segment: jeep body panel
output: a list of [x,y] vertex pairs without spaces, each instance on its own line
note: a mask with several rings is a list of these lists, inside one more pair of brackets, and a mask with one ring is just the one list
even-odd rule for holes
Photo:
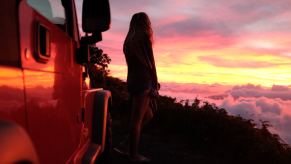
[[26,122],[26,114],[25,105],[24,90],[23,77],[23,73],[21,69],[13,67],[1,66],[0,67],[0,118],[4,118],[7,120],[12,120],[18,124],[24,127],[27,127]]
[[[7,24],[4,23],[0,31],[8,34],[3,34],[4,38],[1,42],[0,67],[0,122],[4,122],[3,127],[0,123],[0,131],[4,131],[1,135],[0,139],[11,136],[10,130],[5,130],[5,123],[8,122],[16,129],[14,134],[20,134],[28,137],[27,141],[31,140],[31,142],[19,147],[23,152],[35,150],[38,159],[32,158],[27,162],[54,163],[94,163],[104,150],[104,142],[106,135],[106,122],[107,108],[111,98],[110,92],[99,89],[92,90],[84,85],[83,72],[84,66],[77,64],[76,58],[78,49],[80,44],[76,13],[74,0],[48,0],[58,3],[63,4],[65,10],[66,24],[62,25],[54,23],[42,13],[34,8],[29,2],[34,2],[34,0],[12,0],[6,2],[3,14],[0,16],[1,22],[7,21]],[[13,148],[9,147],[0,147],[0,152],[6,152],[2,149],[13,150]],[[39,0],[40,3],[47,1],[47,0]],[[56,18],[57,22],[63,19]],[[8,12],[11,17],[7,17]],[[10,142],[15,142],[12,138]]]
[[[70,37],[68,33],[54,24],[30,6],[23,0],[19,5],[20,47],[21,63],[23,70],[25,92],[26,98],[27,120],[30,135],[34,143],[41,162],[44,163],[65,163],[70,157],[78,146],[80,141],[81,127],[81,123],[78,118],[81,112],[81,66],[75,62],[75,56],[77,45],[73,38]],[[40,31],[39,26],[47,30],[48,39],[45,41],[48,46],[48,50],[49,56],[45,60],[39,60],[41,54],[38,53],[39,42],[38,37],[42,31]],[[25,17],[20,15],[26,15]]]

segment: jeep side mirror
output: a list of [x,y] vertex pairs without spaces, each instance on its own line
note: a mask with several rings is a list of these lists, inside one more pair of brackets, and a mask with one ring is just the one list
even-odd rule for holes
[[103,32],[109,29],[110,27],[110,13],[109,0],[83,0],[82,22],[82,25],[83,31],[87,34],[81,38],[80,42],[80,46],[77,52],[77,59],[76,57],[77,63],[78,63],[83,65],[89,63],[90,54],[89,49],[89,45],[94,44],[102,40],[102,36],[101,32]]
[[100,33],[105,31],[109,29],[110,27],[110,13],[109,0],[84,0],[83,2],[82,21],[82,27],[84,32],[87,33],[96,33]]
[[102,37],[101,32],[99,33],[94,33],[90,36],[85,36],[81,37],[80,44],[80,46],[77,51],[76,55],[77,55],[76,59],[77,63],[82,65],[87,64],[90,62],[90,53],[89,46],[96,43],[97,42],[102,40]]

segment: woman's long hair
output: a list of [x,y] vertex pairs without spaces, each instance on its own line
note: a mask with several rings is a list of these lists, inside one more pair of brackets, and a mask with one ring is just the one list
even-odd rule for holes
[[153,40],[153,32],[151,27],[151,23],[149,18],[147,14],[143,12],[140,12],[133,15],[131,20],[129,30],[126,39],[127,41],[130,38],[134,37],[135,35],[142,34],[142,33],[146,35],[146,38],[147,36],[152,44]]

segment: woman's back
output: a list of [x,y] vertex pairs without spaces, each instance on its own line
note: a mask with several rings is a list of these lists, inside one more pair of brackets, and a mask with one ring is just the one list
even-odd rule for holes
[[151,73],[152,65],[152,61],[150,60],[150,56],[152,52],[151,47],[151,46],[147,40],[146,35],[142,34],[135,34],[134,36],[126,38],[126,40],[124,44],[124,49],[123,49],[128,67],[128,74],[127,78],[128,88],[130,92],[138,92],[146,89],[152,86],[152,77]]

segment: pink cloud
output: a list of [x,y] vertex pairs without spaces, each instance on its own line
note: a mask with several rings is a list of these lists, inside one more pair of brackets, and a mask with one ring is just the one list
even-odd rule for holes
[[256,106],[261,109],[262,112],[265,113],[272,113],[280,115],[281,114],[281,110],[282,110],[279,104],[275,102],[275,103],[270,104],[267,100],[263,99],[258,99],[256,102]]
[[257,117],[257,113],[259,113],[259,109],[258,109],[253,101],[245,100],[247,99],[241,99],[236,101],[232,100],[234,99],[228,98],[226,99],[225,99],[219,104],[217,104],[218,106],[223,108],[227,110],[230,114],[234,115],[238,115],[248,119]]
[[265,97],[273,99],[278,98],[284,100],[291,100],[291,89],[287,86],[273,85],[271,89],[267,89],[257,85],[248,84],[248,85],[237,86],[233,87],[231,91],[229,91],[229,93],[232,97],[236,99],[242,97],[246,98],[251,97],[257,98],[261,97]]
[[291,130],[291,117],[290,115],[286,115],[286,117],[285,115],[282,121],[282,127],[281,127],[283,135],[284,135],[286,139],[289,144],[291,143],[291,132],[290,134]]
[[205,98],[211,95],[215,95],[219,93],[225,93],[232,87],[230,86],[223,85],[217,84],[192,84],[170,83],[162,83],[161,86],[161,94],[166,95],[170,95],[178,98],[179,100],[184,99],[190,99],[188,100],[194,99],[197,97]]

